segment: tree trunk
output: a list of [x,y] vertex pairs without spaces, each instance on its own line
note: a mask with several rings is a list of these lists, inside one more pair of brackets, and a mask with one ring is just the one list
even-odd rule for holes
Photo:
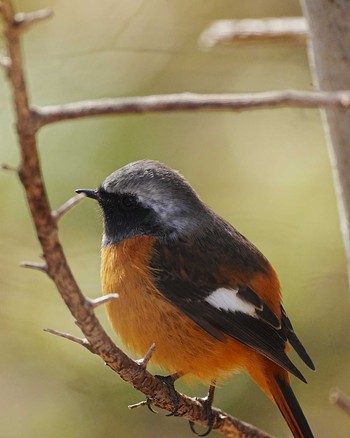
[[[320,90],[330,91],[339,90],[350,90],[350,0],[301,0],[302,7],[309,26],[310,35],[309,44],[309,60],[313,71],[314,79]],[[343,236],[347,259],[348,276],[350,285],[350,111],[336,108],[326,108],[323,112],[329,152],[333,173],[340,216],[341,229]]]

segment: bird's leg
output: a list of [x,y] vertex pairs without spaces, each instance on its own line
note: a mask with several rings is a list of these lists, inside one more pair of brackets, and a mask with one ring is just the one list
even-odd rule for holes
[[192,432],[201,437],[204,437],[208,435],[211,431],[213,427],[215,419],[215,415],[213,414],[212,407],[213,402],[214,398],[214,394],[216,386],[215,387],[216,382],[217,381],[213,380],[209,388],[208,394],[206,397],[202,398],[197,397],[196,400],[202,403],[206,413],[207,423],[208,427],[207,431],[202,434],[200,434],[195,430],[194,426],[194,422],[190,421],[189,422],[190,427],[192,431]]
[[[172,375],[166,376],[155,375],[155,377],[167,386],[170,396],[171,400],[175,407],[175,409],[169,414],[167,416],[177,415],[177,411],[179,407],[179,397],[177,392],[174,386],[174,382],[179,378],[183,376],[183,372],[179,372]],[[153,405],[152,400],[147,397],[145,402],[138,403],[134,405],[130,405],[129,408],[132,409],[142,406],[146,405],[151,412],[157,414],[158,412],[153,409]]]
[[[170,413],[166,415],[168,416],[178,416],[177,412],[179,408],[179,397],[174,385],[175,381],[184,375],[181,371],[176,373],[168,376],[165,376],[155,375],[159,380],[167,386],[171,400],[173,404],[175,407],[173,411]],[[148,408],[152,411],[154,411],[151,405],[150,407],[147,403]]]
[[[139,366],[145,369],[146,369],[148,364],[151,359],[153,354],[156,347],[155,343],[153,343],[150,347],[148,351],[146,353],[144,357],[135,361]],[[152,405],[152,401],[147,397],[145,402],[143,402],[135,404],[129,406],[129,409],[133,409],[142,406],[146,405],[151,412],[157,414],[158,412],[153,409]]]
[[[178,379],[183,376],[184,373],[181,371],[168,376],[155,375],[155,377],[167,386],[170,396],[171,400],[175,407],[175,409],[169,414],[167,416],[177,415],[177,413],[179,406],[179,397],[177,392],[174,386],[174,382]],[[153,343],[143,358],[135,361],[138,365],[145,369],[146,369],[156,347],[157,346]],[[147,397],[145,402],[138,403],[134,405],[130,405],[129,408],[132,409],[142,406],[146,405],[151,412],[157,414],[158,412],[153,409],[152,403],[151,399]]]

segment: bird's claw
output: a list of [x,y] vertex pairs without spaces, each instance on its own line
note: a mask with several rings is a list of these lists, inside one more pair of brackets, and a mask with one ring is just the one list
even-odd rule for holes
[[202,404],[205,411],[206,418],[207,420],[207,424],[208,428],[207,429],[204,433],[200,434],[195,430],[195,424],[193,421],[189,421],[190,428],[193,433],[200,437],[204,437],[209,435],[213,428],[216,416],[213,412],[212,407],[214,396],[215,386],[215,382],[212,382],[214,383],[210,386],[208,396],[203,398],[197,397],[196,396],[196,400],[200,402]]
[[174,406],[175,407],[173,411],[168,414],[165,415],[168,416],[179,416],[178,412],[179,406],[180,408],[179,396],[175,388],[174,384],[175,380],[179,377],[177,375],[173,375],[165,376],[155,375],[159,380],[167,386],[171,400]]
[[153,405],[151,399],[150,400],[147,396],[146,401],[146,405],[149,410],[150,411],[155,414],[158,414],[158,412],[153,409]]

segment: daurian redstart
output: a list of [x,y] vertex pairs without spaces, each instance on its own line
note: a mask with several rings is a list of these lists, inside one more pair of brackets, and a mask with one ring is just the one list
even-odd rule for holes
[[204,204],[189,184],[179,173],[156,161],[145,160],[131,163],[111,174],[97,190],[77,190],[98,201],[103,213],[104,225],[101,272],[103,293],[119,293],[119,298],[108,303],[108,314],[113,327],[127,347],[140,356],[144,355],[152,344],[157,345],[151,360],[174,376],[193,377],[211,385],[212,393],[216,382],[234,372],[244,370],[251,376],[268,397],[275,402],[296,438],[311,438],[313,434],[290,386],[289,373],[306,382],[303,376],[286,355],[290,344],[309,368],[314,369],[313,363],[297,336],[281,303],[281,289],[275,270],[261,252],[233,227]]

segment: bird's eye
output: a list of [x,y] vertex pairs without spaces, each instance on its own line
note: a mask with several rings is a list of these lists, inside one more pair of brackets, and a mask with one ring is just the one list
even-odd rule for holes
[[123,195],[120,199],[120,204],[122,208],[126,210],[130,210],[136,207],[137,205],[137,201],[134,195]]

